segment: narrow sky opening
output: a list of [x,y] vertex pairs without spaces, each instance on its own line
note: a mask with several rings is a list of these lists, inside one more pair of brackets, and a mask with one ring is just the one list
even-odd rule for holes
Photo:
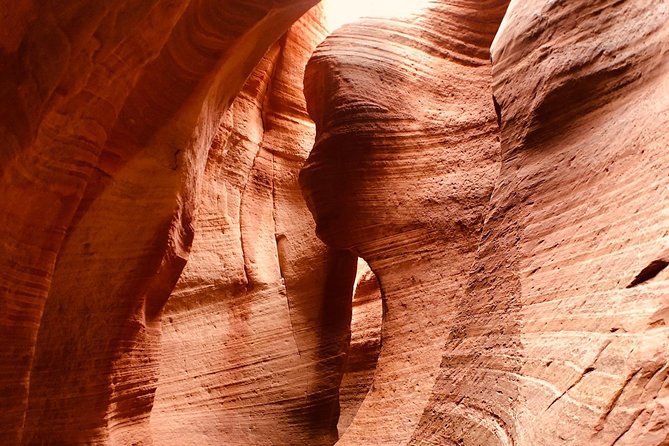
[[328,26],[333,30],[343,25],[357,20],[364,17],[397,18],[409,17],[427,6],[430,0],[324,0],[323,3]]

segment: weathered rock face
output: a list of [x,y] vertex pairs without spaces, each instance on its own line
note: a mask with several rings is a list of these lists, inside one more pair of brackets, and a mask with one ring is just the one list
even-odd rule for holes
[[646,281],[637,276],[662,257],[669,243],[667,212],[669,204],[667,145],[668,95],[669,2],[513,2],[493,46],[494,92],[501,113],[503,162],[473,275],[460,306],[462,310],[448,343],[434,402],[415,437],[415,444],[434,444],[461,438],[468,444],[533,445],[541,444],[658,445],[669,442],[667,360],[669,337],[667,322],[669,281],[666,271]]
[[[362,21],[339,29],[313,52],[326,33],[320,7],[303,16],[317,0],[182,0],[41,2],[9,1],[0,15],[0,341],[0,444],[311,445],[535,445],[669,446],[669,132],[669,0],[510,0],[438,0],[414,19]],[[375,274],[356,266],[356,255],[366,259]]]
[[148,417],[156,382],[160,311],[184,265],[191,242],[194,198],[202,177],[207,150],[223,113],[265,51],[314,1],[229,1],[179,1],[42,3],[13,2],[2,15],[0,193],[3,198],[0,226],[0,440],[3,444],[36,443],[80,444],[102,442],[149,442]]
[[[424,226],[437,233],[450,218],[463,216],[462,208],[431,209],[421,203],[422,191],[444,171],[419,165],[428,148],[405,145],[397,132],[409,139],[413,117],[425,125],[437,107],[423,99],[426,90],[443,82],[448,69],[440,68],[441,78],[413,76],[401,72],[414,62],[408,50],[385,71],[394,56],[392,38],[378,30],[391,27],[386,22],[346,28],[329,38],[310,63],[306,92],[321,135],[306,167],[304,184],[323,238],[334,246],[351,247],[366,257],[379,276],[388,311],[383,327],[384,343],[373,387],[341,444],[404,444],[409,431],[411,444],[523,445],[552,444],[668,444],[667,377],[667,254],[668,164],[661,148],[666,145],[666,108],[668,8],[666,2],[592,2],[588,5],[538,1],[512,3],[492,51],[495,104],[502,129],[502,164],[467,287],[448,295],[443,286],[401,287],[414,293],[401,309],[393,309],[393,300],[401,296],[388,282],[402,277],[402,271],[393,270],[393,262],[426,283],[435,271],[448,271],[425,255],[434,244]],[[437,338],[445,341],[439,375],[415,432],[412,405],[423,405],[424,393],[411,382],[430,361],[423,349],[419,365],[385,343],[395,335],[413,351]],[[446,318],[442,330],[420,328],[423,338],[412,340],[413,321],[436,318]],[[470,55],[472,33],[460,30],[458,50]],[[467,86],[482,92],[486,85],[467,72]],[[409,266],[400,261],[414,251],[424,255]],[[454,168],[463,174],[475,159],[471,156]],[[443,1],[443,24],[456,9]],[[458,195],[430,190],[433,201]],[[474,103],[460,96],[453,101],[465,110]],[[420,307],[435,290],[443,299]],[[402,27],[402,42],[410,41],[409,24]],[[421,87],[403,85],[407,78],[423,81]],[[402,324],[392,325],[392,311],[402,315]],[[458,70],[474,70],[463,58]],[[452,98],[442,86],[438,99]],[[451,255],[452,264],[471,257]],[[437,251],[447,253],[443,235]],[[413,244],[411,234],[418,231],[420,243]],[[464,29],[488,29],[481,25]],[[405,255],[392,258],[399,249]]]
[[298,172],[313,145],[315,129],[306,112],[302,89],[303,69],[315,46],[326,36],[318,8],[299,21],[266,55],[233,105],[210,152],[198,206],[193,253],[164,311],[160,382],[151,419],[155,443],[176,445],[229,444],[289,444],[332,445],[337,441],[338,393],[344,357],[350,334],[352,288],[356,272],[356,259],[351,253],[329,249],[316,237],[313,220],[302,198],[297,180]]
[[513,1],[492,49],[494,89],[502,124],[502,167],[467,292],[457,304],[461,310],[450,336],[432,402],[413,438],[413,444],[441,444],[462,440],[463,444],[512,445],[666,445],[669,440],[668,346],[669,276],[658,267],[669,244],[669,199],[667,145],[669,62],[669,2],[525,2]]
[[369,20],[340,28],[317,49],[306,70],[305,89],[309,110],[317,125],[317,141],[301,174],[302,183],[321,237],[334,247],[350,249],[366,260],[378,277],[385,305],[382,333],[382,347],[372,387],[339,444],[406,444],[418,423],[437,376],[451,319],[457,314],[455,295],[464,284],[477,247],[484,214],[499,167],[498,129],[491,94],[491,73],[488,49],[506,6],[502,1],[455,6],[445,3],[438,3],[411,22]]

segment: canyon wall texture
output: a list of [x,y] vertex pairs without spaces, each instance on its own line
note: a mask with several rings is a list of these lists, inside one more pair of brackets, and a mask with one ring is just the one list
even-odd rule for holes
[[289,444],[330,445],[337,441],[338,393],[350,331],[352,290],[356,272],[356,257],[349,252],[329,249],[316,237],[313,220],[302,198],[296,177],[314,142],[315,128],[308,116],[302,90],[303,70],[315,46],[325,37],[320,9],[313,9],[268,51],[223,121],[208,160],[194,225],[195,237],[191,257],[164,310],[160,381],[151,419],[154,443],[175,445],[230,444]]
[[413,17],[361,20],[329,33],[318,0],[132,0],[7,3],[0,16],[0,444],[247,445],[669,446],[669,9],[669,0],[435,0]]
[[[579,4],[547,1],[511,2],[492,49],[492,76],[475,76],[489,67],[487,50],[503,3],[443,2],[413,21],[397,25],[379,21],[345,27],[326,40],[309,63],[305,93],[320,133],[303,175],[305,191],[323,238],[333,246],[350,248],[367,259],[378,276],[388,311],[383,322],[383,345],[372,389],[340,444],[577,445],[669,445],[667,348],[669,344],[667,263],[669,191],[666,144],[669,25],[669,3],[602,1]],[[500,176],[482,177],[495,187],[489,203],[472,193],[487,184],[472,174],[486,139],[481,137],[487,94],[492,92],[502,136]],[[441,130],[455,141],[440,140],[434,128],[413,133],[415,120],[423,126],[441,117]],[[452,225],[468,213],[464,209],[485,215],[480,241],[465,242],[477,236],[481,219],[472,218],[469,225]],[[458,185],[453,190],[429,188],[452,168]],[[413,61],[411,56],[424,47],[439,56],[440,67],[431,73],[425,54]],[[448,241],[476,249],[474,265],[471,253],[449,251]],[[446,276],[459,261],[466,273],[427,282],[440,272]],[[439,265],[429,251],[435,244],[437,253],[447,255],[448,265]],[[392,286],[408,273],[421,285]],[[435,112],[454,104],[460,113],[440,116]],[[469,276],[450,294],[446,283]],[[457,132],[455,116],[472,134]],[[411,40],[412,29],[422,26],[419,39]],[[430,369],[430,353],[443,355]],[[429,33],[431,20],[443,33]],[[460,151],[466,154],[458,164],[452,160]],[[439,89],[430,102],[431,88]]]
[[669,106],[669,1],[601,1],[587,2],[512,1],[492,48],[493,88],[501,121],[502,169],[493,194],[476,261],[445,349],[439,381],[411,444],[557,445],[669,445],[669,319],[669,271],[659,268],[669,245],[669,161],[667,157]]
[[157,376],[161,310],[184,266],[192,240],[195,197],[202,179],[207,153],[222,116],[265,51],[316,1],[160,1],[70,2],[14,2],[5,6],[2,16],[2,56],[0,190],[3,201],[0,222],[0,443],[13,444],[150,443],[149,418]]
[[351,250],[366,260],[379,279],[385,307],[382,329],[382,344],[372,388],[338,445],[406,444],[417,426],[438,374],[446,338],[458,310],[456,297],[464,285],[476,251],[486,208],[499,168],[499,134],[492,98],[492,82],[488,48],[505,11],[504,1],[464,4],[436,3],[411,21],[368,20],[340,28],[319,47],[306,68],[305,91],[310,112],[317,125],[317,140],[300,177],[321,238],[332,246]]

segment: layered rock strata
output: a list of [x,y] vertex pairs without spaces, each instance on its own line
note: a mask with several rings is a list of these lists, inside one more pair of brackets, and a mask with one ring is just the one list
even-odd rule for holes
[[314,142],[315,128],[306,111],[302,89],[304,67],[315,46],[325,37],[320,10],[315,9],[299,21],[263,58],[224,120],[209,155],[195,223],[195,237],[192,255],[164,310],[160,381],[151,420],[155,442],[162,445],[215,444],[246,445],[333,444],[337,441],[338,391],[350,330],[352,289],[356,272],[356,258],[350,253],[329,249],[316,237],[313,220],[302,198],[296,177]]
[[512,1],[492,49],[494,91],[502,128],[502,166],[467,291],[457,303],[461,313],[455,318],[435,393],[411,444],[520,445],[669,445],[669,327],[669,271],[664,269],[669,243],[669,159],[667,155],[669,112],[669,2],[648,1],[625,2],[601,0],[592,2]]
[[[389,320],[397,294],[388,283],[390,270],[396,281],[403,273],[374,258],[387,259],[396,249],[390,240],[403,240],[404,255],[430,247],[429,237],[422,234],[420,248],[412,246],[409,228],[419,231],[424,214],[435,215],[427,207],[413,211],[405,226],[392,226],[411,202],[419,202],[421,187],[412,186],[410,178],[420,177],[428,185],[438,174],[423,179],[424,167],[401,176],[405,187],[394,185],[389,177],[405,155],[417,166],[416,148],[404,146],[387,131],[411,128],[398,118],[389,126],[389,118],[411,113],[422,123],[429,122],[420,112],[434,109],[431,103],[414,106],[421,89],[402,87],[401,62],[384,71],[392,38],[379,36],[378,28],[392,26],[381,22],[341,29],[318,50],[308,69],[307,95],[320,132],[304,176],[307,196],[315,213],[321,236],[332,245],[352,248],[368,259],[378,275],[389,310],[383,327],[384,343],[373,388],[341,444],[403,444],[411,430],[410,444],[524,445],[551,444],[667,444],[667,287],[667,163],[660,149],[666,144],[667,22],[667,4],[599,1],[587,5],[537,1],[530,4],[512,3],[492,50],[495,107],[502,130],[502,164],[470,277],[459,292],[449,294],[438,288],[438,295],[451,297],[435,313],[450,315],[439,330],[419,332],[445,341],[439,374],[415,432],[410,405],[425,402],[419,387],[411,388],[402,375],[420,376],[419,368],[385,343],[402,331]],[[403,342],[414,347],[430,343],[425,338],[411,345],[411,322],[436,314],[417,304],[433,291],[423,284],[405,305]],[[443,267],[419,267],[423,282]],[[429,364],[429,355],[422,354],[421,365]],[[378,202],[395,205],[386,212]],[[345,203],[333,190],[344,190]],[[463,109],[472,102],[458,98]],[[426,85],[444,85],[431,79]],[[449,196],[432,191],[431,197]]]
[[367,20],[340,28],[317,49],[307,67],[305,89],[309,111],[317,126],[316,143],[300,176],[305,195],[316,220],[319,236],[334,248],[350,249],[368,262],[378,278],[385,305],[382,329],[382,346],[372,387],[339,444],[407,444],[420,418],[438,374],[448,331],[457,312],[456,296],[463,287],[477,248],[483,217],[499,167],[499,134],[492,100],[489,46],[506,7],[503,2],[438,2],[411,21]]
[[[0,444],[312,445],[669,446],[669,156],[669,1],[665,0],[505,0],[436,0],[415,18],[364,20],[336,31],[305,63],[326,33],[318,7],[296,22],[317,0],[184,0],[32,2],[8,2],[0,15],[0,337]],[[374,273],[356,271],[356,255],[366,259]],[[309,209],[300,195],[298,173],[308,155],[300,181]]]
[[211,141],[223,114],[266,49],[315,1],[159,1],[137,2],[11,3],[2,15],[0,129],[0,194],[3,198],[0,228],[0,440],[3,444],[38,443],[78,444],[150,442],[148,418],[156,382],[160,311],[179,276],[190,250],[194,201]]

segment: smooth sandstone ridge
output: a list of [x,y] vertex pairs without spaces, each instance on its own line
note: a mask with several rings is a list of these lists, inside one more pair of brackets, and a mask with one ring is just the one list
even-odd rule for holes
[[434,0],[410,17],[361,19],[332,32],[318,0],[132,0],[43,2],[9,1],[0,17],[0,445],[223,445],[669,446],[669,64],[669,0]]

